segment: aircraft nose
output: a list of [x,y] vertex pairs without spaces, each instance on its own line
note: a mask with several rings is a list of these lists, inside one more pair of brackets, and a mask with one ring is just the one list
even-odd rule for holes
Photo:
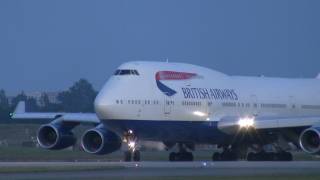
[[117,109],[116,100],[118,96],[119,87],[117,79],[112,78],[110,79],[109,79],[100,91],[97,96],[94,103],[95,110],[98,117],[102,120],[114,119],[119,115],[119,111]]
[[105,108],[106,110],[106,105],[104,103],[102,98],[98,95],[95,100],[94,105],[95,111],[98,117],[101,119],[102,115],[105,113],[104,110]]
[[113,96],[108,95],[108,93],[101,91],[96,98],[94,103],[95,111],[97,115],[100,119],[109,119],[110,115],[111,117],[112,104],[113,106],[112,102],[113,102],[111,98]]

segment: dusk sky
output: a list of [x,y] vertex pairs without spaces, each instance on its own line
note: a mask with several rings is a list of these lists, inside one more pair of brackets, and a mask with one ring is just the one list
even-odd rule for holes
[[87,78],[94,86],[98,90],[122,62],[138,60],[164,61],[168,58],[172,62],[185,62],[205,66],[232,75],[258,75],[288,77],[307,77],[314,78],[320,71],[320,0],[294,0],[156,0],[50,0],[27,0],[23,1],[9,0],[0,0],[0,89],[5,89],[8,94],[15,94],[23,90],[27,92],[38,91],[53,91],[64,90],[81,78]]

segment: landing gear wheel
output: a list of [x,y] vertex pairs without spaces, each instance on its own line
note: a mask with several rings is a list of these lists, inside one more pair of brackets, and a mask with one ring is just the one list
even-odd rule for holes
[[172,151],[169,155],[169,161],[172,161],[170,162],[176,161],[177,157],[177,153],[173,152]]
[[238,159],[238,155],[236,150],[234,149],[224,148],[223,152],[221,153],[219,153],[217,152],[212,155],[212,160],[215,161],[237,161]]
[[185,152],[181,154],[182,157],[181,161],[193,161],[194,158],[192,153],[190,152]]
[[140,161],[140,152],[141,151],[137,150],[133,152],[133,161],[138,162]]
[[124,154],[124,161],[126,162],[130,162],[132,157],[132,155],[131,151],[125,151]]

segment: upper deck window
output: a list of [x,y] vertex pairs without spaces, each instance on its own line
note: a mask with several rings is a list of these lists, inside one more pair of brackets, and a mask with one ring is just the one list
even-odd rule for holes
[[114,75],[139,75],[138,71],[137,70],[127,69],[119,69],[115,71]]

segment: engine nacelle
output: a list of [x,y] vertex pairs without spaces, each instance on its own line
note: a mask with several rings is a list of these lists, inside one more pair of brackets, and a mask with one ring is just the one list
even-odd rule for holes
[[63,128],[63,126],[61,126],[54,124],[47,124],[41,126],[38,131],[37,138],[38,142],[42,148],[56,150],[64,149],[73,145],[76,143],[76,139],[74,135],[71,131],[71,130],[67,128]]
[[320,152],[320,127],[312,127],[303,131],[300,136],[299,140],[300,146],[302,149],[304,151],[311,154],[319,154]]
[[96,154],[100,155],[104,154],[108,154],[118,150],[121,146],[121,139],[118,135],[111,131],[109,131],[103,128],[94,128],[87,131],[86,131],[82,137],[81,144],[83,149],[87,152],[92,154]]

